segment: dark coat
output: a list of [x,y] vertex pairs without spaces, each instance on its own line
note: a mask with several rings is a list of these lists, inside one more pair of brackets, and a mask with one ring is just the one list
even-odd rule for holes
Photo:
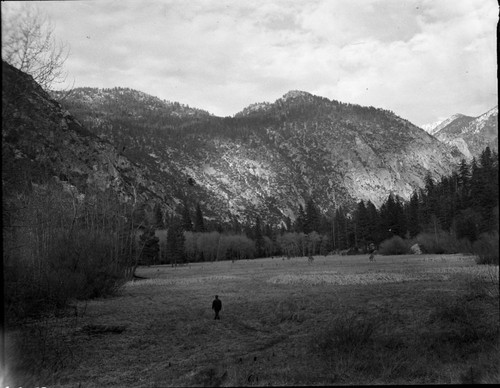
[[220,299],[215,299],[212,304],[212,309],[216,311],[220,311],[222,308],[222,303]]

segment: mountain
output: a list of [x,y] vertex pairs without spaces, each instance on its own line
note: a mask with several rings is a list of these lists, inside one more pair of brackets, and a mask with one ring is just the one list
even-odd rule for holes
[[498,150],[498,105],[487,112],[475,118],[462,115],[455,115],[445,121],[435,133],[434,136],[441,141],[456,148],[465,155],[468,160],[475,156],[477,157],[487,146],[494,150]]
[[432,135],[434,135],[442,129],[451,123],[456,120],[466,121],[470,121],[474,119],[475,118],[467,116],[460,114],[456,114],[444,120],[440,120],[434,123],[423,125],[422,128],[424,130]]
[[164,203],[166,199],[164,189],[156,182],[148,178],[146,170],[123,155],[108,141],[97,136],[82,125],[78,120],[47,93],[28,75],[2,61],[2,177],[5,189],[14,192],[27,184],[44,184],[53,179],[67,189],[75,190],[81,193],[90,186],[103,190],[109,189],[115,191],[123,201],[130,201],[156,203]]
[[277,224],[287,216],[294,220],[299,208],[311,197],[324,213],[340,205],[349,207],[361,199],[379,205],[392,193],[407,199],[415,188],[422,187],[427,173],[436,178],[449,173],[463,156],[409,122],[386,110],[343,103],[299,91],[291,91],[272,103],[253,104],[232,117],[216,117],[207,112],[174,102],[168,102],[135,90],[123,88],[106,89],[78,88],[67,94],[60,92],[48,95],[27,75],[3,63],[2,107],[3,111],[2,141],[3,180],[35,182],[42,180],[41,176],[59,181],[81,193],[90,186],[117,191],[123,200],[147,204],[151,210],[158,203],[167,215],[176,213],[185,200],[192,209],[199,203],[207,220],[222,220],[228,222],[254,220],[257,214],[265,221]]
[[166,102],[133,90],[120,88],[108,89],[78,88],[65,99],[64,104],[87,129],[100,138],[110,142],[131,161],[144,168],[148,176],[161,186],[173,208],[186,197],[191,203],[200,202],[207,218],[245,221],[259,215],[277,224],[287,216],[294,220],[300,205],[304,206],[307,199],[312,197],[324,212],[340,205],[349,206],[360,200],[370,200],[378,206],[392,193],[408,199],[414,189],[424,185],[424,178],[427,173],[436,178],[449,173],[463,155],[438,141],[424,131],[389,111],[338,102],[301,91],[290,91],[273,103],[252,104],[234,116],[222,118],[184,106],[180,113],[179,104]]

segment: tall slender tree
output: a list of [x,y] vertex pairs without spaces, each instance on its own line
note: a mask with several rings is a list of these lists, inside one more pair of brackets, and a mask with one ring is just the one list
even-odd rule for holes
[[188,205],[186,199],[183,203],[182,210],[182,224],[181,226],[184,231],[192,231],[193,229],[193,225]]
[[259,216],[257,216],[255,222],[255,224],[253,230],[254,242],[255,240],[256,253],[257,257],[261,257],[264,255],[265,249],[265,243],[263,234],[262,229],[261,220]]
[[303,233],[305,229],[306,217],[306,213],[305,215],[304,209],[300,203],[299,206],[298,215],[295,221],[294,226],[295,231],[299,233]]
[[305,216],[303,232],[307,234],[314,231],[318,232],[320,229],[320,212],[314,202],[312,196],[306,203]]
[[205,232],[204,218],[203,215],[200,205],[199,201],[197,204],[195,218],[194,227],[194,231],[197,232]]

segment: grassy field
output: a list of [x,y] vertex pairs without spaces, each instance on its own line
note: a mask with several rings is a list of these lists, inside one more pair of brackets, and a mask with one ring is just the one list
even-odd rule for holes
[[[116,387],[275,385],[395,384],[500,383],[498,267],[476,265],[473,258],[459,255],[379,256],[372,262],[365,256],[317,256],[311,265],[306,258],[274,258],[232,262],[198,263],[183,267],[153,266],[138,269],[137,274],[149,279],[127,283],[116,297],[80,303],[71,315],[34,323],[22,332],[7,333],[8,372],[3,383],[10,386]],[[215,294],[219,295],[223,305],[220,321],[214,321],[211,303]]]

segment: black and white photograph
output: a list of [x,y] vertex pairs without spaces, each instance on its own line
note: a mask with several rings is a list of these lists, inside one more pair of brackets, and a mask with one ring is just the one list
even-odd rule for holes
[[0,337],[0,387],[129,388],[267,386],[338,386],[500,384],[498,97],[498,56],[499,2],[495,0],[62,0],[58,1],[1,1],[2,85],[2,307]]

